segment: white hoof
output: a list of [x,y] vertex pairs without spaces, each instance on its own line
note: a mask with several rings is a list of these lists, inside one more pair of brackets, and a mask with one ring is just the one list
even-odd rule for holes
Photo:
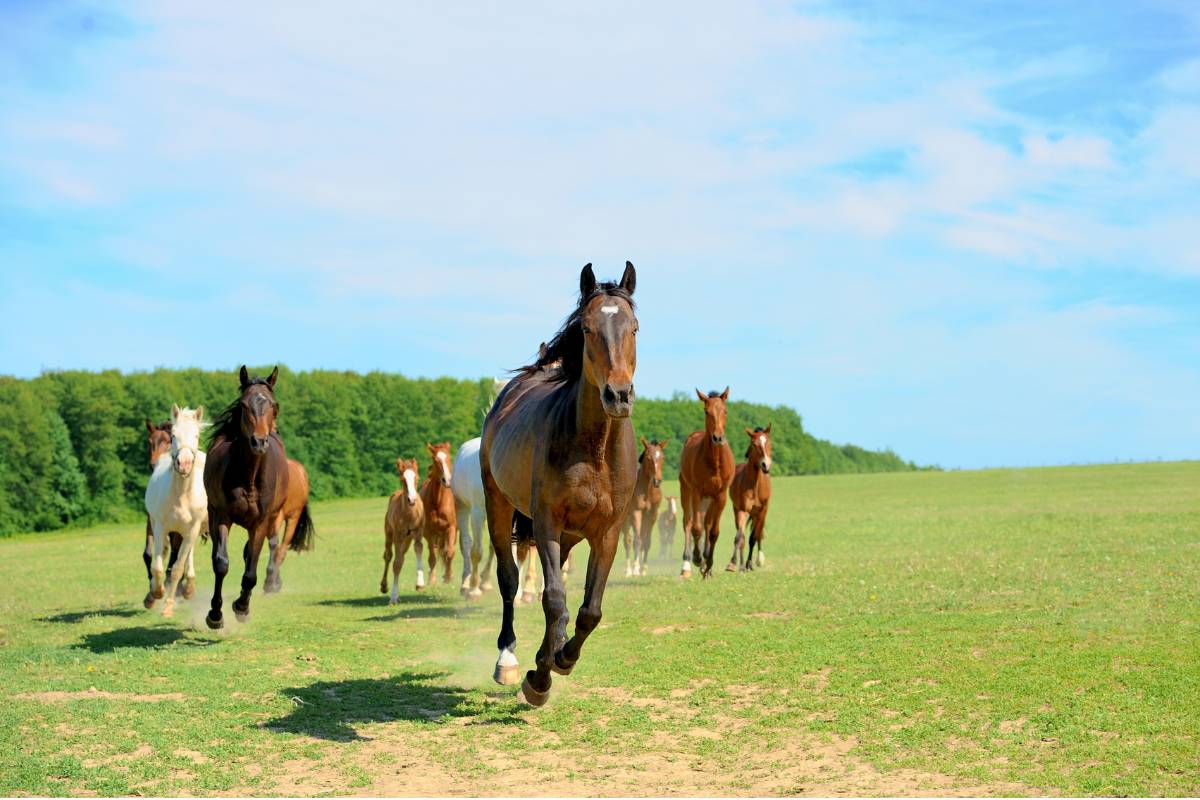
[[763,566],[765,562],[765,556],[761,548],[756,555],[756,562],[757,566]]
[[501,650],[495,668],[493,676],[494,681],[501,685],[515,685],[521,680],[519,664],[515,655],[511,650]]

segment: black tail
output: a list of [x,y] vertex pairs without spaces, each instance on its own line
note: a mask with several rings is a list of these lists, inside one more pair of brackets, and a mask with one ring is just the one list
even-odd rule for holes
[[525,542],[532,542],[534,538],[532,528],[532,520],[518,511],[514,510],[513,515],[512,544],[518,544]]
[[314,548],[315,528],[309,513],[309,508],[307,503],[301,512],[295,533],[289,547],[291,551],[309,551]]

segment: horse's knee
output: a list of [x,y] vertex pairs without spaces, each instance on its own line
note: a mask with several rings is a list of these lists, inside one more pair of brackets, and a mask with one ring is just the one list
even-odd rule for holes
[[576,625],[577,629],[583,633],[590,633],[598,626],[602,618],[602,612],[598,609],[586,608],[581,610],[577,618]]
[[227,555],[218,553],[214,555],[212,560],[214,572],[218,577],[223,577],[228,573],[229,567],[229,561]]

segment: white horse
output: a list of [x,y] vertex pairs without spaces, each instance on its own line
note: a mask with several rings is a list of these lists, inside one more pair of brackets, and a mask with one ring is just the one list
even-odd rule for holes
[[[485,497],[479,461],[480,438],[474,438],[464,443],[457,453],[453,466],[451,484],[456,503],[456,511],[459,529],[459,540],[463,563],[461,591],[464,596],[477,598],[491,588],[491,573],[495,552],[490,537],[484,537],[483,532],[485,520]],[[485,542],[487,550],[487,559],[481,570],[480,562],[483,558]]]
[[[172,434],[170,451],[158,459],[146,490],[145,505],[152,525],[154,541],[149,595],[146,600],[146,608],[152,607],[156,599],[166,597],[162,612],[163,616],[170,616],[173,612],[176,588],[187,566],[189,581],[194,582],[193,551],[197,539],[208,527],[207,499],[203,481],[206,454],[199,449],[201,429],[206,426],[203,420],[203,407],[193,410],[172,405]],[[164,551],[170,533],[178,533],[182,540],[177,560],[171,572],[169,585],[164,588]]]

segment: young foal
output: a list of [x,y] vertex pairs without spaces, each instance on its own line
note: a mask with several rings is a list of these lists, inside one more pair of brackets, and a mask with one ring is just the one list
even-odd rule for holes
[[[623,537],[626,556],[626,577],[649,574],[647,565],[652,531],[662,499],[662,471],[665,441],[654,439],[648,441],[641,436],[643,451],[639,459],[639,468],[629,512],[623,527]],[[630,560],[631,540],[633,554]]]
[[[681,575],[688,578],[691,570],[687,553],[691,550],[691,562],[700,567],[702,578],[711,576],[715,545],[719,535],[719,523],[726,501],[726,492],[732,480],[734,471],[734,457],[725,436],[726,408],[729,392],[728,386],[722,394],[712,392],[706,396],[697,389],[697,395],[705,407],[705,431],[692,433],[685,442],[681,458],[680,485],[684,517],[685,542]],[[706,540],[702,555],[701,541],[705,536]]]
[[204,472],[204,482],[208,497],[210,533],[213,539],[212,560],[215,578],[214,592],[206,623],[212,630],[223,627],[222,586],[229,569],[228,540],[232,524],[242,525],[249,535],[243,552],[245,565],[240,594],[232,605],[238,621],[244,621],[250,613],[250,598],[257,581],[257,569],[262,547],[280,513],[287,495],[289,478],[286,452],[275,426],[279,408],[273,391],[278,375],[278,366],[267,379],[251,378],[243,365],[240,370],[240,396],[217,419]]
[[[737,531],[733,554],[725,570],[732,571],[736,569],[753,570],[753,560],[755,545],[759,548],[760,567],[762,562],[762,542],[765,536],[765,521],[771,494],[770,470],[772,465],[770,432],[772,427],[769,423],[766,428],[745,429],[751,441],[746,454],[747,462],[738,465],[729,492],[733,507]],[[750,523],[750,548],[744,559],[745,531],[747,519]]]
[[[485,423],[481,460],[489,527],[498,558],[498,581],[503,601],[503,620],[497,643],[500,651],[494,678],[502,684],[514,683],[519,673],[515,654],[514,605],[519,575],[512,544],[514,535],[519,542],[534,539],[545,582],[542,601],[545,618],[544,638],[535,658],[537,669],[526,673],[520,696],[536,707],[547,701],[553,673],[569,674],[579,659],[584,642],[600,621],[603,595],[636,477],[636,442],[630,418],[633,402],[637,322],[632,299],[637,273],[628,261],[620,283],[597,283],[590,263],[581,271],[579,303],[536,362],[523,369],[499,396]],[[561,566],[570,549],[585,538],[591,543],[584,594],[572,639],[566,640],[568,616]],[[561,366],[550,371],[544,367],[561,359]]]
[[[405,487],[394,492],[389,501],[385,522],[384,571],[380,586],[381,593],[388,593],[387,577],[389,564],[394,558],[392,569],[393,580],[389,604],[398,603],[399,577],[410,544],[420,539],[424,524],[424,507],[416,488],[419,477],[419,467],[416,459],[397,458],[396,465]],[[417,560],[417,590],[424,587],[420,555],[418,551]]]
[[666,496],[667,506],[659,516],[658,523],[660,538],[659,558],[667,555],[673,546],[677,523],[677,501],[674,496]]
[[[281,588],[281,567],[288,549],[299,552],[311,550],[314,545],[315,531],[309,511],[309,479],[305,468],[300,462],[289,458],[287,462],[288,474],[287,491],[283,506],[272,525],[268,540],[269,556],[263,593],[279,592]],[[287,523],[280,542],[280,527]]]
[[[203,419],[203,409],[182,409],[173,405],[169,457],[159,458],[145,492],[145,506],[153,528],[153,553],[150,601],[166,596],[162,612],[165,617],[173,613],[176,588],[188,563],[196,541],[207,528],[207,502],[203,481],[205,454],[199,450],[200,436]],[[180,539],[179,557],[170,572],[170,579],[164,591],[163,554],[167,535],[178,535]]]
[[[451,569],[456,547],[457,527],[456,502],[451,488],[452,476],[451,450],[449,441],[435,445],[426,443],[427,448],[432,458],[430,473],[421,490],[421,497],[424,507],[424,540],[429,549],[428,563],[430,572],[429,582],[432,586],[435,581],[435,567],[439,556],[444,560],[444,581],[451,582]],[[419,562],[421,555],[420,542],[415,553]],[[420,572],[418,570],[418,588],[422,588]]]

